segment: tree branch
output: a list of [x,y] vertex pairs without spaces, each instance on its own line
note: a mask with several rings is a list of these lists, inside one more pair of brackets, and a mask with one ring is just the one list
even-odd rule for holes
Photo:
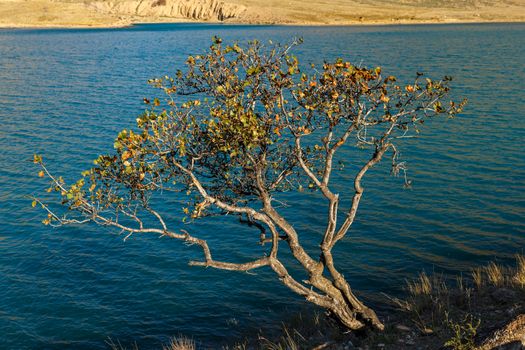
[[376,164],[381,161],[384,154],[388,149],[391,145],[387,143],[378,148],[372,157],[360,170],[356,176],[354,180],[354,188],[355,192],[353,196],[352,201],[351,207],[348,212],[345,220],[333,239],[330,243],[330,246],[333,247],[339,240],[343,238],[354,221],[361,198],[364,190],[361,184],[362,179],[368,170]]

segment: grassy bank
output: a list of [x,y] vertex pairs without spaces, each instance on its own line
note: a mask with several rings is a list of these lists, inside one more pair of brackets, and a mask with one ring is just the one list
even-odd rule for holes
[[[405,297],[401,299],[384,296],[394,311],[384,315],[386,326],[385,332],[366,331],[355,333],[346,332],[331,318],[319,313],[310,316],[298,315],[284,324],[281,335],[277,337],[256,336],[241,343],[223,349],[268,349],[272,350],[323,349],[341,350],[362,349],[442,349],[465,350],[518,349],[525,345],[525,256],[518,255],[515,266],[503,266],[493,263],[473,269],[470,274],[459,276],[452,280],[447,280],[440,274],[428,275],[422,272],[414,281],[407,281]],[[201,349],[196,341],[182,337],[172,339],[170,344],[165,345],[161,350],[192,350]],[[127,348],[117,342],[111,341],[108,346],[113,350],[123,350]],[[139,350],[135,345],[126,349]]]

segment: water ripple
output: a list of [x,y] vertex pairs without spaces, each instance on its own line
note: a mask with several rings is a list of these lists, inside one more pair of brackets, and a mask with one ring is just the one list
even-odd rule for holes
[[[305,27],[162,25],[110,30],[0,30],[0,223],[0,341],[6,349],[104,349],[107,337],[140,344],[141,349],[155,348],[171,336],[182,333],[216,346],[222,343],[262,329],[278,329],[281,320],[305,305],[279,283],[271,272],[263,269],[252,275],[185,267],[186,262],[201,253],[169,240],[140,235],[125,243],[116,231],[91,226],[50,229],[40,224],[41,213],[32,210],[26,195],[43,191],[30,160],[33,153],[45,153],[50,168],[72,179],[98,154],[110,151],[116,132],[133,124],[143,97],[153,94],[144,82],[153,77],[175,72],[187,55],[201,52],[216,33],[228,40],[264,39],[285,42],[298,35],[306,40],[296,53],[305,64],[316,63],[336,56],[373,66],[382,64],[385,72],[399,75],[401,81],[410,79],[416,70],[435,76],[454,75],[458,95],[469,97],[470,103],[463,116],[423,128],[421,138],[402,149],[414,185],[411,190],[403,190],[400,179],[389,178],[387,166],[375,169],[365,183],[365,196],[357,222],[336,251],[339,265],[356,289],[373,300],[377,292],[399,293],[405,279],[424,269],[448,272],[468,271],[471,266],[496,258],[507,262],[525,246],[525,161],[521,145],[525,135],[525,100],[522,86],[525,76],[522,59],[525,55],[525,26],[521,24],[443,25],[309,28]],[[217,255],[241,261],[260,253],[254,233],[232,221],[202,223],[196,227],[217,250]],[[279,198],[295,205],[282,210],[297,227],[308,250],[314,252],[325,223],[317,208],[324,203],[319,194],[287,194]],[[347,187],[351,177],[343,175],[334,178],[336,189],[343,195],[344,205],[348,208]],[[362,154],[349,150],[342,156],[353,170]],[[169,202],[164,209],[169,213],[180,212],[176,202]],[[176,213],[169,221],[174,224],[181,218]],[[288,253],[283,252],[286,263],[292,262]],[[300,277],[302,272],[292,267],[292,272]]]

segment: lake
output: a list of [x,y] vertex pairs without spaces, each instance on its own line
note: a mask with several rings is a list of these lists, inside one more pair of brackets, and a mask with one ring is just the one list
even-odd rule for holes
[[[256,270],[254,275],[185,266],[187,261],[202,254],[197,248],[153,236],[136,236],[125,242],[118,231],[88,225],[55,229],[42,225],[43,213],[32,208],[29,195],[43,192],[47,183],[36,176],[37,169],[30,161],[34,153],[43,154],[51,170],[69,180],[76,179],[98,154],[111,151],[114,137],[122,129],[134,126],[136,116],[145,108],[141,100],[155,93],[145,82],[150,78],[176,73],[188,55],[202,53],[210,44],[212,36],[219,35],[226,41],[255,39],[286,43],[294,37],[304,37],[304,43],[294,51],[304,66],[340,57],[359,65],[382,66],[384,71],[408,83],[418,70],[436,78],[445,75],[453,76],[454,96],[470,99],[466,111],[455,119],[431,123],[401,150],[414,186],[405,190],[401,179],[390,177],[387,163],[373,170],[365,182],[366,190],[356,224],[337,250],[336,262],[354,288],[371,304],[384,309],[377,296],[381,293],[399,295],[406,280],[421,271],[468,274],[471,267],[494,259],[505,264],[512,262],[514,253],[523,253],[525,242],[525,90],[525,24],[499,24],[315,27],[160,24],[118,29],[98,29],[0,30],[0,345],[6,349],[104,349],[108,337],[126,344],[136,341],[141,349],[156,349],[171,336],[186,335],[214,348],[256,333],[259,329],[272,333],[291,315],[308,307],[301,299],[281,285],[269,269]],[[233,219],[198,224],[195,228],[222,255],[241,262],[258,254],[258,233],[239,226]],[[286,214],[299,230],[307,247],[313,251],[324,224],[322,201],[317,193],[288,196]],[[179,223],[183,215],[179,206],[168,202],[164,208],[173,224]],[[349,177],[336,179],[337,190],[344,195]]]

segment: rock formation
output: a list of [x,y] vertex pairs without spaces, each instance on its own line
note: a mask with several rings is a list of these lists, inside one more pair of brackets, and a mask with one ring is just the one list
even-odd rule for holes
[[485,340],[483,345],[476,350],[520,350],[525,349],[525,314],[521,314],[501,329],[495,332],[492,336]]
[[247,8],[243,6],[224,2],[217,0],[126,0],[122,1],[94,1],[88,5],[100,12],[118,15],[126,15],[146,17],[148,16],[178,18],[209,21],[222,21],[233,18],[239,17]]

